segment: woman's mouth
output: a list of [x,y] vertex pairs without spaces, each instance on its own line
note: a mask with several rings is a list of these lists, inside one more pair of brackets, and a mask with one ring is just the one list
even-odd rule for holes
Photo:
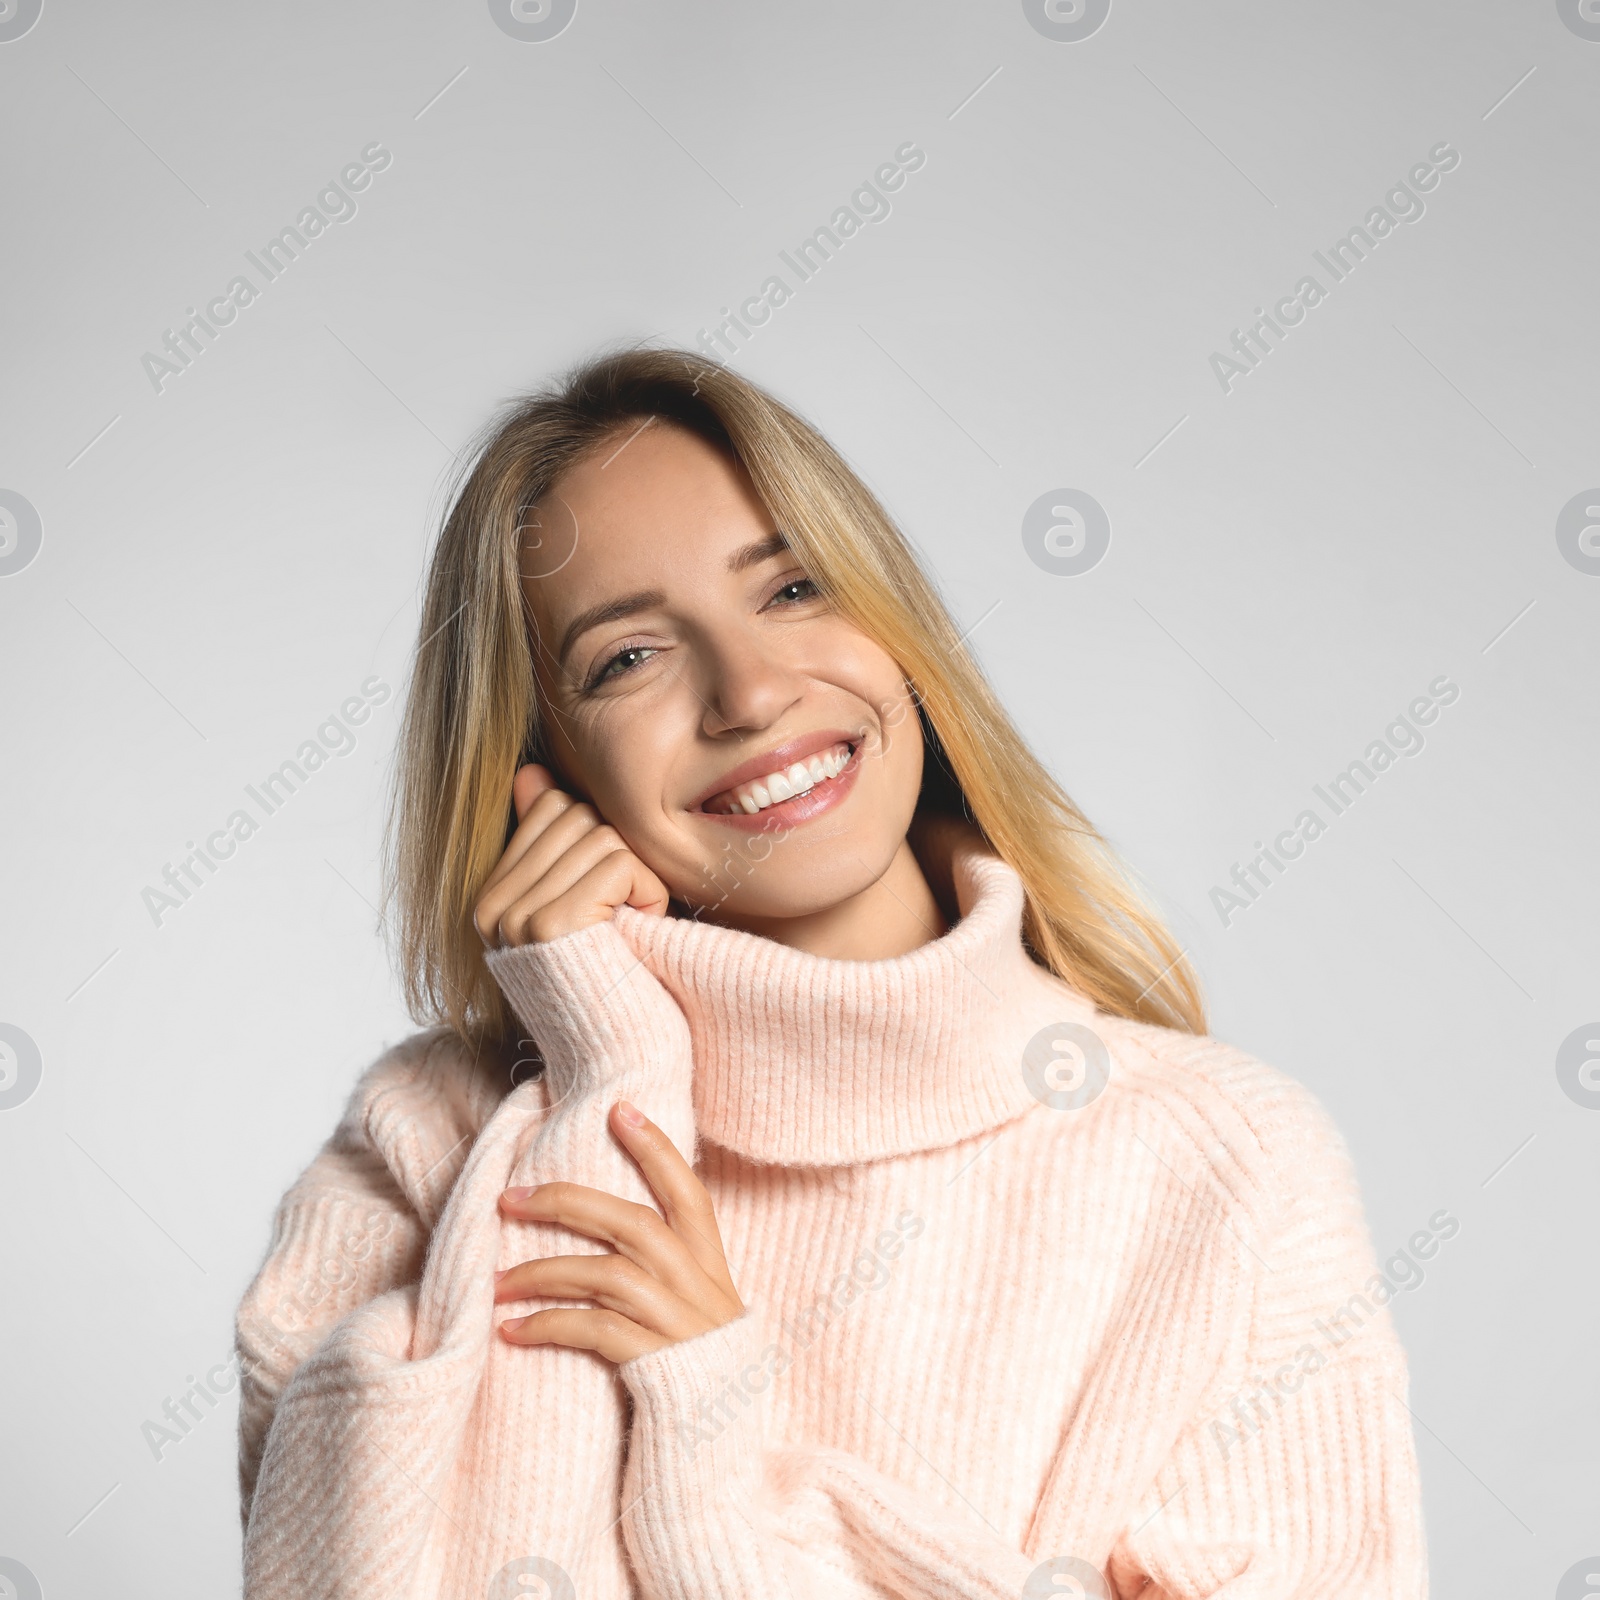
[[859,743],[842,742],[784,768],[742,783],[709,798],[698,808],[702,813],[761,830],[769,826],[802,821],[838,802],[852,785],[861,764],[855,759]]

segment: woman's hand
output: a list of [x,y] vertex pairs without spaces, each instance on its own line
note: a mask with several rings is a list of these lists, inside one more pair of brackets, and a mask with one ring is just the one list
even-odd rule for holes
[[665,1213],[586,1186],[562,1182],[502,1191],[501,1214],[523,1221],[552,1221],[615,1247],[607,1254],[557,1257],[525,1262],[498,1275],[495,1303],[542,1297],[592,1300],[595,1308],[552,1308],[500,1323],[500,1336],[517,1345],[553,1344],[594,1351],[616,1364],[734,1321],[745,1309],[731,1281],[709,1194],[690,1166],[664,1133],[626,1101],[618,1101],[611,1111],[611,1128],[640,1168]]
[[552,940],[610,918],[623,902],[654,915],[666,915],[670,894],[660,879],[630,850],[618,832],[602,820],[594,807],[557,789],[547,768],[528,763],[517,770],[512,791],[518,826],[474,907],[474,927],[490,949]]

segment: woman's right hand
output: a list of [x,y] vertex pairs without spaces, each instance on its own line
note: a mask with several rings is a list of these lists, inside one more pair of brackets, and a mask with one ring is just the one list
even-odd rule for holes
[[516,771],[511,796],[519,824],[475,904],[473,921],[488,949],[551,941],[609,918],[624,903],[650,914],[666,915],[670,894],[660,879],[630,850],[616,829],[603,821],[593,806],[558,790],[547,767],[527,763]]

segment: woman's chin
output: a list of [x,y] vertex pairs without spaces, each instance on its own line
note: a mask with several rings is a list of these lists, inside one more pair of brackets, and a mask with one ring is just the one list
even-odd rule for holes
[[879,875],[856,872],[849,876],[817,873],[793,874],[795,882],[782,881],[770,874],[764,884],[754,878],[724,895],[671,897],[669,915],[696,919],[702,922],[766,932],[783,922],[826,915],[871,886]]

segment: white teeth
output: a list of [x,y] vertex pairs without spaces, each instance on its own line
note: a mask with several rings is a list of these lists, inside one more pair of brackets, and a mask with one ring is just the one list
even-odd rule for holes
[[818,783],[836,776],[848,763],[851,753],[850,745],[842,744],[768,776],[737,786],[728,797],[728,802],[717,807],[723,813],[740,812],[753,815],[772,805],[805,793]]

